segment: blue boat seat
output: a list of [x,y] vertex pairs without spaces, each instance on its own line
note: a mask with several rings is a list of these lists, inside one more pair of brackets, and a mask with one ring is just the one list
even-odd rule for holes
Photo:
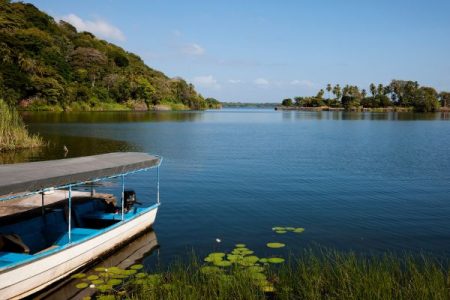
[[26,254],[15,253],[9,252],[0,252],[0,268],[15,263],[21,262],[32,258],[32,255]]
[[[72,229],[71,230],[71,238],[72,242],[75,242],[88,237],[94,235],[100,231],[100,230],[91,229],[85,228],[74,228]],[[60,237],[55,243],[55,245],[62,246],[69,243],[69,237],[68,233],[66,233]]]

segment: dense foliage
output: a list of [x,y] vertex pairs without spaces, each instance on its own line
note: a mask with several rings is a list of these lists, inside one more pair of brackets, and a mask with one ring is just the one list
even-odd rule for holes
[[[423,112],[428,112],[437,111],[441,106],[446,107],[450,105],[450,92],[444,92],[438,93],[434,88],[430,87],[421,86],[415,81],[392,80],[390,84],[386,86],[381,84],[377,85],[372,83],[369,88],[370,94],[365,90],[355,86],[347,85],[343,88],[338,84],[334,86],[328,84],[326,88],[319,91],[316,96],[310,97],[295,97],[294,100],[287,98],[282,101],[282,106],[290,106],[295,105],[299,107],[317,107],[326,106],[336,108],[342,107],[347,110],[357,110],[363,108],[375,109],[393,107],[410,108],[416,111]],[[324,97],[327,92],[328,98]]]
[[44,145],[40,137],[32,135],[30,135],[26,129],[24,124],[18,113],[14,108],[10,108],[1,98],[0,101],[0,152],[10,150],[14,150],[18,149],[38,147]]
[[180,78],[169,78],[162,73],[146,66],[140,57],[115,45],[99,39],[87,32],[79,32],[69,23],[62,21],[56,22],[53,18],[39,10],[34,5],[18,2],[12,3],[8,0],[0,0],[0,96],[11,105],[18,105],[32,109],[84,110],[125,108],[134,109],[146,109],[154,105],[163,104],[180,108],[202,109],[217,105],[216,102],[206,101],[195,90],[193,85]]

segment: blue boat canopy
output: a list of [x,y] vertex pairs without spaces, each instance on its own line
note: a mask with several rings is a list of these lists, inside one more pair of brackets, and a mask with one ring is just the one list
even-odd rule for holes
[[121,175],[141,170],[159,166],[161,162],[161,157],[139,152],[118,152],[105,154],[74,158],[14,164],[0,165],[0,198],[4,198],[14,194],[41,191],[47,188],[54,187],[60,187],[80,183],[87,182],[99,179]]

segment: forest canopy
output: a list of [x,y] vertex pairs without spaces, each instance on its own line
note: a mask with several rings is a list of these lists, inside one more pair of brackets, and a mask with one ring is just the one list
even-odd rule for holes
[[131,109],[147,109],[159,104],[163,104],[182,109],[204,109],[221,105],[215,101],[207,101],[195,91],[194,86],[181,78],[170,78],[161,72],[148,67],[140,57],[106,41],[97,38],[89,32],[77,32],[75,27],[64,21],[57,21],[31,4],[0,0],[0,97],[10,105],[28,109],[47,110],[76,110],[109,109],[124,107]]
[[316,96],[287,98],[281,102],[281,106],[312,107],[323,107],[342,108],[346,110],[375,109],[384,109],[394,107],[421,112],[431,112],[438,111],[440,107],[448,107],[450,104],[450,92],[442,92],[438,93],[433,87],[420,86],[417,81],[403,80],[392,80],[389,85],[378,84],[370,83],[369,90],[361,89],[357,86],[349,85],[342,87],[338,84],[334,85],[328,84],[325,89],[320,89]]

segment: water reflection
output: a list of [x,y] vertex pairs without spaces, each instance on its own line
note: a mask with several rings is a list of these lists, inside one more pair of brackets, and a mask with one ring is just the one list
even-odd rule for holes
[[295,119],[296,121],[303,120],[357,120],[372,121],[376,120],[397,121],[404,121],[423,120],[427,121],[446,120],[450,120],[450,113],[446,112],[434,113],[425,113],[403,112],[355,112],[333,111],[282,111],[281,113],[283,121],[291,121]]
[[22,112],[21,115],[26,123],[74,123],[72,122],[81,123],[110,123],[133,122],[157,122],[170,121],[174,122],[197,121],[201,120],[203,116],[203,113],[199,111],[157,112],[147,112],[132,111],[128,112],[73,112],[67,113],[63,112],[59,113],[49,112]]
[[[23,162],[57,159],[93,155],[112,152],[129,151],[140,151],[140,148],[124,141],[120,141],[108,139],[88,137],[72,136],[57,134],[42,134],[42,138],[49,143],[46,146],[39,148],[0,153],[0,164],[7,164]],[[65,145],[69,151],[67,153],[63,150]]]
[[[145,260],[148,260],[153,252],[159,247],[156,235],[154,231],[146,231],[143,235],[129,243],[124,247],[111,255],[106,257],[101,261],[79,272],[87,273],[88,276],[96,274],[95,268],[102,267],[109,267],[116,266],[122,269],[126,269],[135,264],[140,263],[146,265]],[[49,300],[68,299],[81,299],[92,294],[92,290],[88,289],[78,290],[80,289],[75,288],[75,284],[79,283],[79,280],[70,278],[54,285],[50,288],[46,289],[46,291],[35,296],[34,299],[45,299]]]

